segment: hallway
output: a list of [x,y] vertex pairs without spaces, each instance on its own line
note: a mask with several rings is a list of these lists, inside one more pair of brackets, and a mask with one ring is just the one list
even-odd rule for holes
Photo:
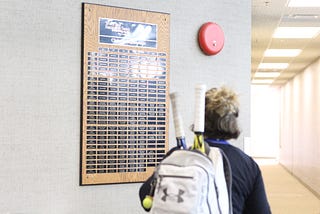
[[269,201],[271,208],[273,214],[320,214],[320,198],[316,197],[312,192],[286,170],[283,166],[279,165],[276,161],[267,161],[258,159],[257,162],[260,166],[262,172]]

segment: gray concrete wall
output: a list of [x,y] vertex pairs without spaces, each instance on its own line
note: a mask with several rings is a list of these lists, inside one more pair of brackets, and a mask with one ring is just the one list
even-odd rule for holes
[[[139,183],[91,186],[79,186],[80,132],[81,55],[81,0],[62,0],[50,1],[30,0],[26,1],[14,0],[1,0],[0,5],[0,58],[1,62],[0,73],[0,119],[0,213],[38,214],[109,213],[113,214],[124,213],[143,213],[138,199]],[[180,0],[168,1],[147,0],[97,1],[86,2],[170,13],[171,19],[170,31],[171,41],[170,83],[171,91],[181,92],[182,115],[184,115],[185,129],[193,122],[193,107],[194,83],[205,83],[209,87],[225,85],[230,86],[240,94],[240,122],[243,132],[237,141],[231,143],[243,149],[243,136],[250,136],[250,73],[251,1],[197,0],[184,1]],[[225,47],[217,56],[206,56],[200,50],[197,41],[197,33],[201,25],[207,21],[217,22],[225,32]],[[175,144],[172,120],[170,117],[170,133],[171,145]],[[186,130],[190,145],[192,138],[192,133]]]

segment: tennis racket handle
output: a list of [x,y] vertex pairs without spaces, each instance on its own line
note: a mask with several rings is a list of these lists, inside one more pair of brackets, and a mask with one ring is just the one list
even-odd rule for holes
[[173,115],[174,124],[175,128],[176,138],[184,138],[185,135],[183,127],[183,121],[180,113],[179,112],[178,99],[179,97],[177,93],[170,93],[170,98],[172,107]]
[[204,84],[197,84],[195,88],[195,105],[194,124],[194,132],[201,133],[205,132],[204,131],[205,113],[205,101],[206,85]]
[[177,146],[181,148],[182,146],[183,149],[187,149],[185,137],[176,137],[177,145]]

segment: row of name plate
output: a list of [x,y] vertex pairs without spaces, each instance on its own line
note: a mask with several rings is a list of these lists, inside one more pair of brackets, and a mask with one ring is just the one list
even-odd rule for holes
[[86,130],[86,174],[107,173],[146,172],[146,167],[155,167],[162,159],[165,155],[166,111],[166,93],[167,88],[166,83],[167,67],[166,53],[112,48],[99,48],[99,52],[88,52],[88,72],[86,97],[87,101]]

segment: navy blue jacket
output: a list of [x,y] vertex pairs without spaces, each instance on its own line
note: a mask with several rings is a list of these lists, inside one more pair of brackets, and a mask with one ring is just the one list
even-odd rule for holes
[[213,141],[207,140],[208,144],[214,147],[218,147],[225,153],[229,160],[231,168],[232,174],[232,196],[233,214],[270,214],[271,212],[268,201],[266,195],[264,184],[260,169],[256,162],[253,159],[238,148],[229,144],[214,143]]

